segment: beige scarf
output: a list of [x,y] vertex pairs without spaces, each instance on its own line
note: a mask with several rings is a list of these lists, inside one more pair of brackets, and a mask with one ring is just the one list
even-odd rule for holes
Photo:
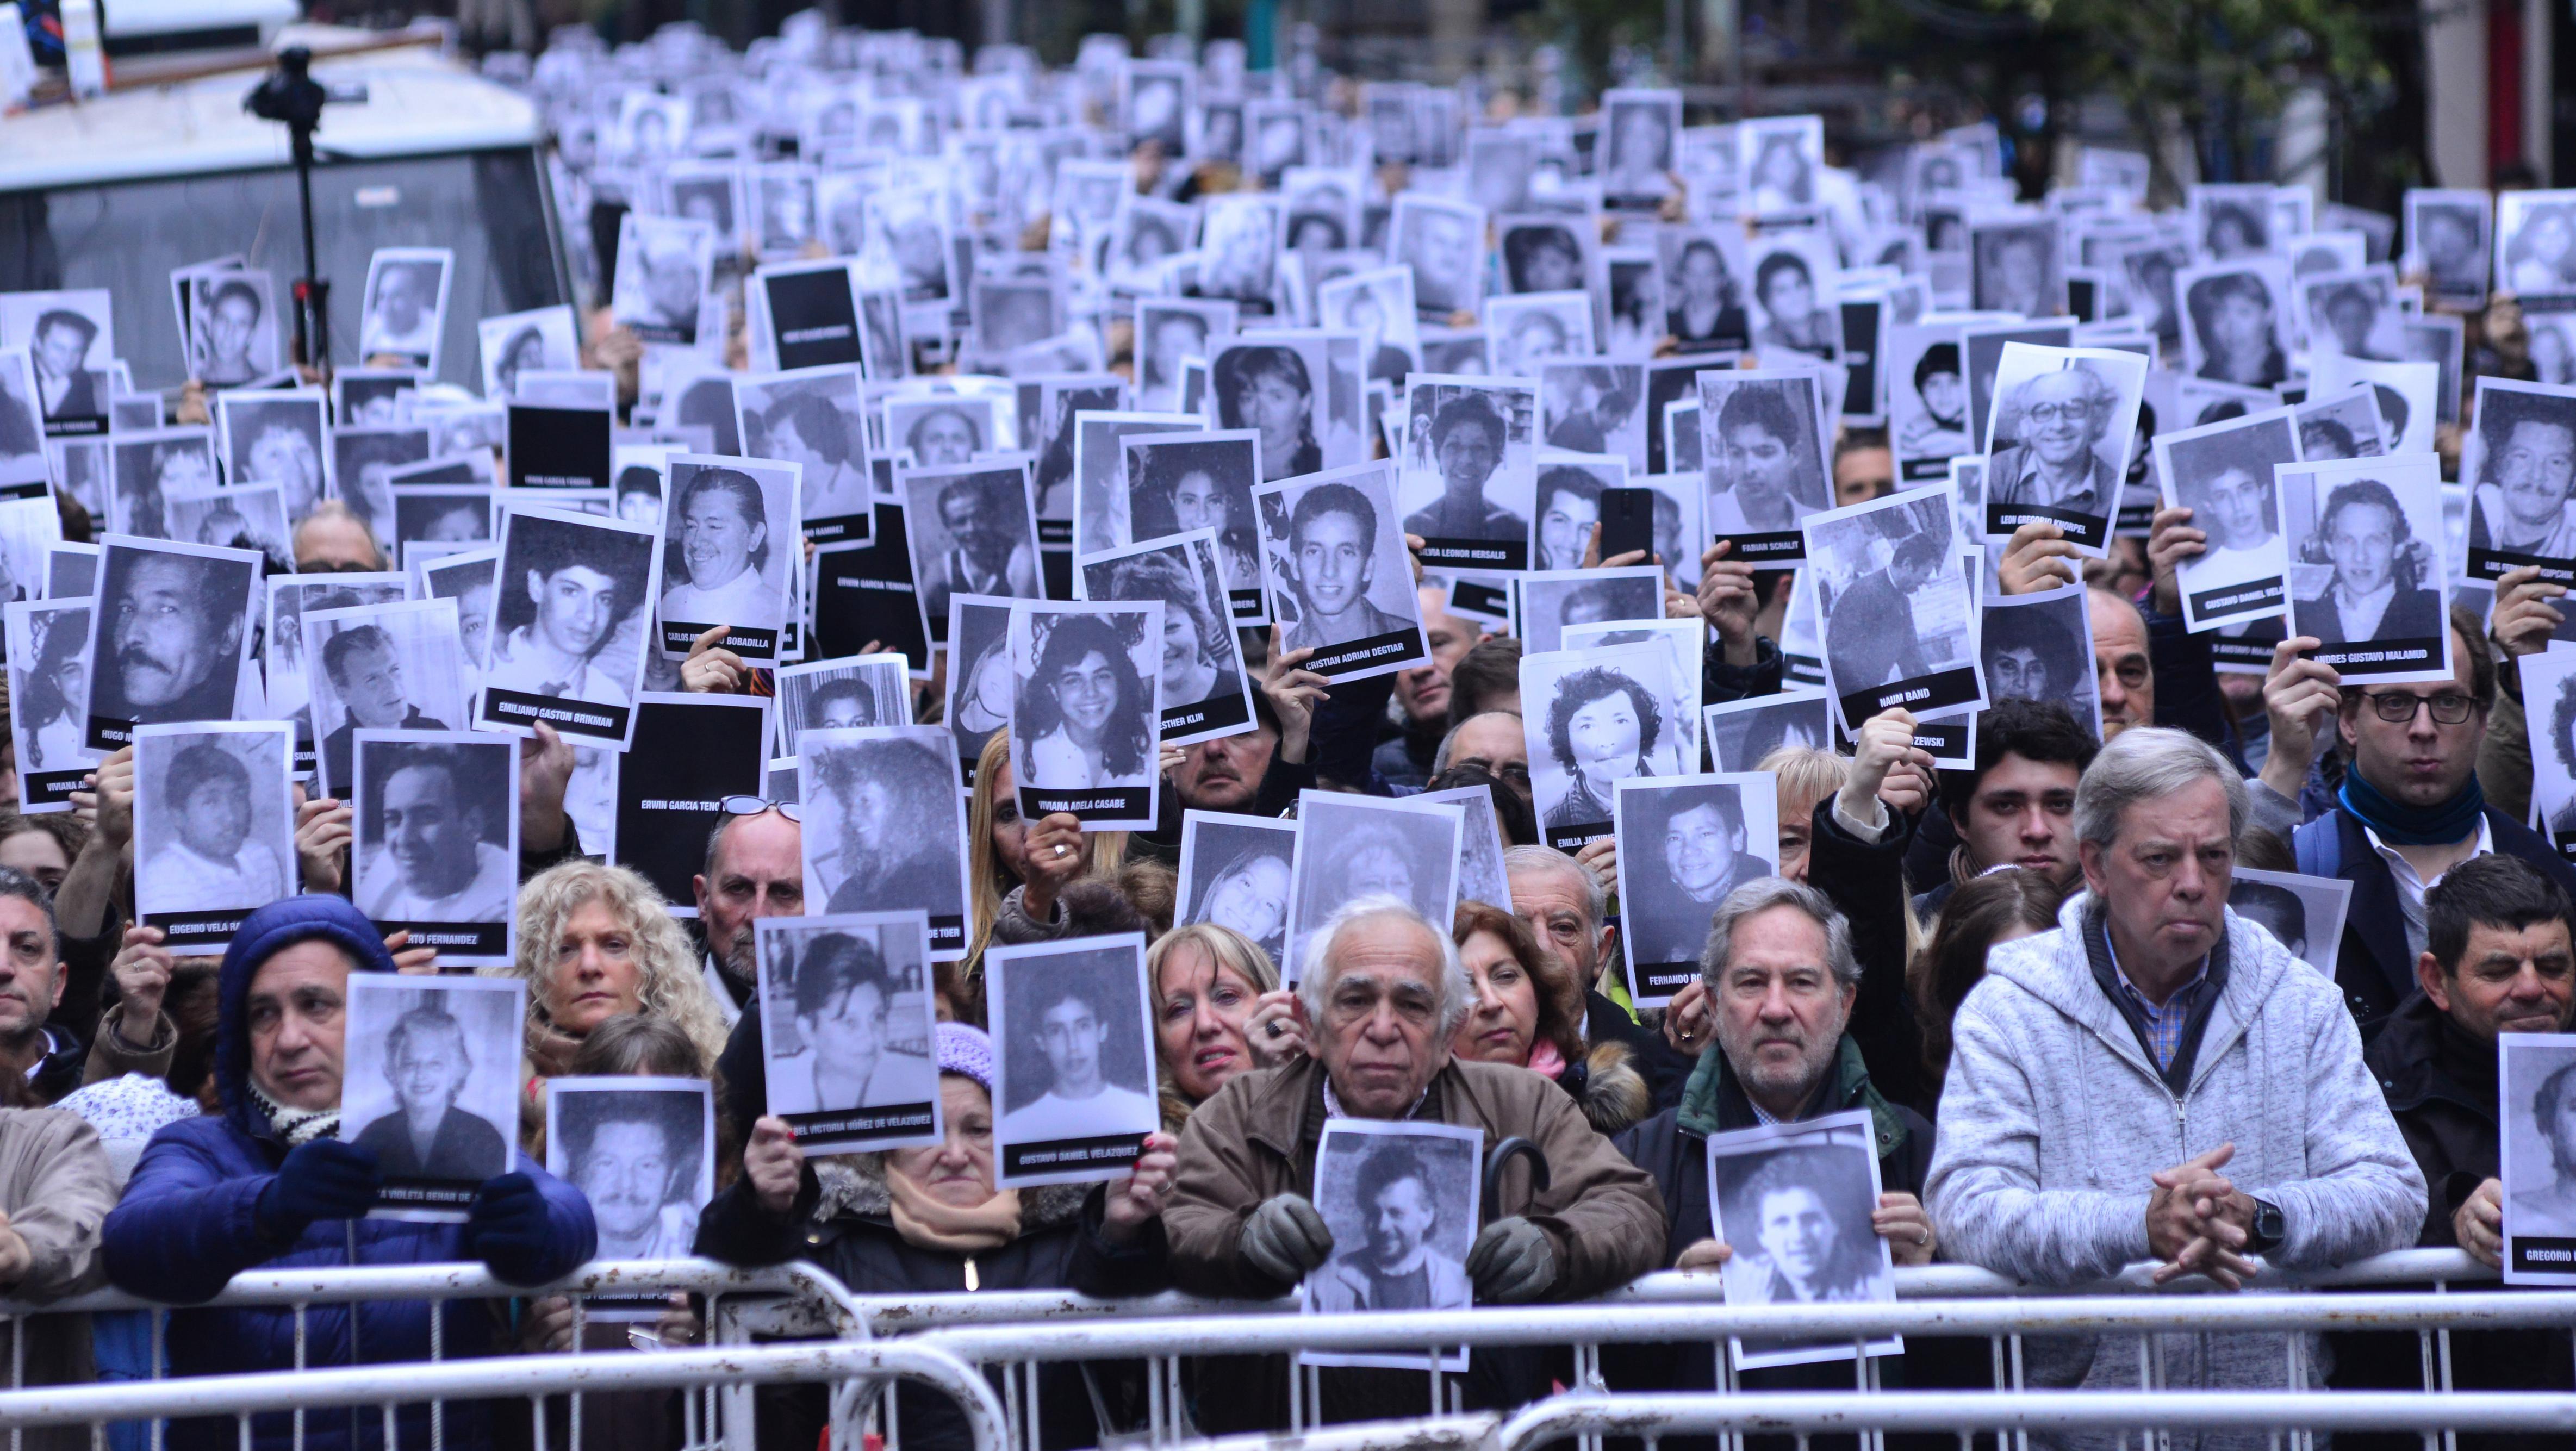
[[1021,1205],[1018,1190],[1001,1190],[981,1205],[965,1209],[935,1197],[888,1163],[884,1177],[891,1193],[893,1222],[903,1239],[914,1247],[970,1255],[995,1249],[1018,1237],[1021,1225]]

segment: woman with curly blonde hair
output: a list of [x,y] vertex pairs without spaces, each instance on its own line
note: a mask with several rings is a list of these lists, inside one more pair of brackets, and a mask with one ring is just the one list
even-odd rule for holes
[[521,978],[530,985],[525,1034],[528,1088],[522,1109],[542,1125],[541,1080],[566,1073],[590,1032],[616,1016],[637,1013],[669,1020],[695,1044],[710,1064],[722,1053],[728,1031],[687,938],[654,886],[632,870],[576,859],[532,877],[518,895],[517,958],[510,966],[484,969],[485,975]]

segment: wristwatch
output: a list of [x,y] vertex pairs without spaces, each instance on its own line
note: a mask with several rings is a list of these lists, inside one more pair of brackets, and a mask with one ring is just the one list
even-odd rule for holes
[[2286,1237],[2286,1225],[2282,1210],[2275,1204],[2258,1198],[2254,1200],[2254,1213],[2247,1248],[2252,1254],[2267,1255],[2279,1247]]

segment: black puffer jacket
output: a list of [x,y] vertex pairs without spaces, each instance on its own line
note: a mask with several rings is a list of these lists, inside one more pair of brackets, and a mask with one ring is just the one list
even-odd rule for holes
[[[814,1168],[807,1164],[794,1210],[783,1220],[767,1213],[746,1176],[711,1202],[700,1221],[694,1252],[731,1264],[769,1265],[801,1260],[815,1264],[859,1295],[955,1294],[972,1290],[1068,1289],[1103,1298],[1148,1294],[1168,1287],[1162,1227],[1156,1220],[1131,1248],[1112,1247],[1099,1233],[1104,1199],[1099,1185],[1051,1186],[1022,1191],[1023,1227],[1018,1238],[990,1252],[970,1255],[920,1247],[905,1241],[893,1224],[882,1155],[859,1155],[848,1160],[854,1170],[844,1202],[826,1207]],[[1142,1375],[1129,1363],[1058,1363],[1041,1372],[1040,1404],[1043,1451],[1098,1445],[1104,1431],[1094,1413],[1094,1388],[1120,1426],[1143,1419],[1131,1409],[1144,1396]],[[972,1441],[962,1414],[950,1399],[913,1381],[899,1382],[896,1407],[901,1440],[916,1451],[966,1451]],[[764,1446],[814,1446],[823,1416],[819,1394],[763,1402],[762,1417],[783,1411],[788,1428],[783,1435],[763,1435]]]

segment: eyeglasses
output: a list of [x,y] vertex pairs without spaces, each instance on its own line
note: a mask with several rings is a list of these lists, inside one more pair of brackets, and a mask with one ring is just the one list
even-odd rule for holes
[[774,809],[790,821],[801,823],[801,807],[796,803],[775,801],[758,795],[730,795],[721,801],[720,809],[729,816],[755,816]]
[[2469,721],[2478,704],[2471,696],[2456,692],[2444,692],[2428,697],[2405,692],[2364,693],[2380,721],[2395,724],[2409,724],[2415,719],[2419,707],[2429,707],[2434,722],[2445,725],[2457,725]]
[[2058,422],[2062,419],[2081,422],[2089,419],[2092,410],[2089,403],[2078,401],[2065,403],[2042,402],[2030,405],[2024,409],[2024,417],[2034,423],[2046,424]]

